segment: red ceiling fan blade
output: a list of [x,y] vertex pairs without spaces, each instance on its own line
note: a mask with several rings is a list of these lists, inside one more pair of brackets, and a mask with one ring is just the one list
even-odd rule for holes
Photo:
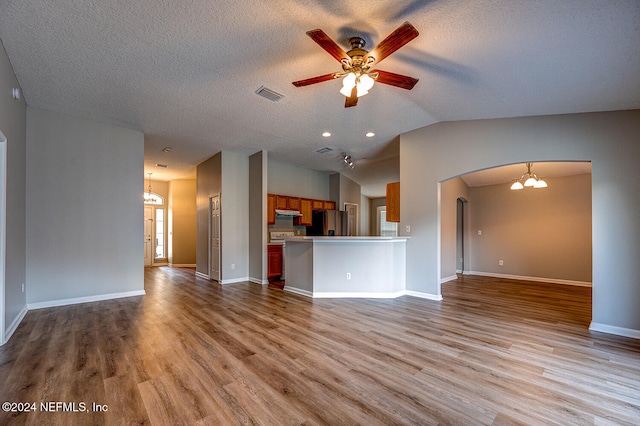
[[409,90],[411,90],[419,80],[412,77],[380,70],[374,70],[370,72],[373,73],[378,72],[377,82],[394,86]]
[[356,106],[358,102],[357,89],[358,88],[354,86],[349,97],[346,98],[345,103],[345,108]]
[[316,30],[311,30],[306,33],[312,39],[340,63],[344,59],[349,59],[349,57],[343,49],[339,46],[325,33],[320,29],[314,29]]
[[334,76],[335,72],[330,74],[322,75],[307,79],[293,82],[292,84],[297,87],[300,87],[318,83],[330,80],[332,80],[336,77]]
[[369,53],[365,59],[370,56],[374,57],[377,63],[378,63],[413,39],[417,37],[419,33],[416,28],[412,26],[409,22],[405,22],[382,41]]

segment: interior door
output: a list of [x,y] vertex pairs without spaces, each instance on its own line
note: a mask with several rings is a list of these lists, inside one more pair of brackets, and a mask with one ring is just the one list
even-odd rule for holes
[[153,240],[154,225],[153,216],[153,206],[144,206],[144,266],[152,266],[153,264],[154,253]]
[[221,222],[221,211],[220,194],[210,197],[210,268],[209,275],[210,279],[218,281],[221,279],[220,272],[220,264],[221,252],[220,248],[221,230],[220,226]]
[[358,215],[358,204],[350,203],[345,203],[345,209],[347,216],[347,229],[344,234],[348,236],[358,236],[358,225],[357,221]]

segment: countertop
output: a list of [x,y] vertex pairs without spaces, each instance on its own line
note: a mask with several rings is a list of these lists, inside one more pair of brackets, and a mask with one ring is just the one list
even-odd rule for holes
[[401,241],[407,241],[410,237],[405,236],[391,237],[369,236],[299,236],[297,237],[285,238],[285,241],[298,242],[312,242],[316,241],[323,242],[376,242]]

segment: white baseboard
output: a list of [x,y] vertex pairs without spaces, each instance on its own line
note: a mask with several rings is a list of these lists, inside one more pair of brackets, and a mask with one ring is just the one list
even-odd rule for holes
[[137,296],[142,296],[147,293],[143,290],[138,290],[134,291],[117,293],[105,294],[83,297],[40,302],[27,304],[27,309],[30,310],[44,309],[45,308],[61,306],[77,304],[93,302],[114,299]]
[[181,264],[169,263],[168,266],[173,267],[196,267],[196,264]]
[[293,287],[287,286],[285,285],[283,289],[285,291],[286,291],[304,296],[308,297],[313,298],[313,293],[309,291]]
[[249,278],[247,277],[243,277],[241,278],[237,278],[225,280],[221,280],[219,283],[223,285],[249,281]]
[[313,292],[312,297],[315,298],[381,298],[388,299],[400,297],[406,294],[403,290],[399,292],[391,293],[367,292]]
[[256,284],[264,285],[268,285],[269,283],[269,281],[267,280],[263,280],[258,278],[254,278],[253,277],[249,278],[249,281]]
[[209,275],[205,274],[201,272],[196,271],[195,274],[196,277],[202,278],[207,280],[211,280],[210,279]]
[[420,298],[429,299],[427,300],[441,301],[443,300],[442,295],[439,295],[427,293],[405,290],[406,295]]
[[10,338],[16,330],[24,318],[28,311],[27,305],[25,305],[16,317],[5,331],[4,336],[4,341],[0,342],[0,346],[4,345]]
[[640,330],[631,329],[622,327],[608,325],[599,323],[591,322],[589,330],[594,331],[617,335],[636,339],[640,339]]
[[509,279],[520,280],[549,283],[569,285],[579,286],[586,287],[592,287],[592,283],[590,282],[577,281],[560,279],[541,277],[535,277],[514,275],[493,273],[482,272],[476,271],[465,272],[465,275],[475,275]]
[[441,278],[440,281],[441,284],[444,283],[455,280],[459,277],[457,275],[453,275],[445,278]]

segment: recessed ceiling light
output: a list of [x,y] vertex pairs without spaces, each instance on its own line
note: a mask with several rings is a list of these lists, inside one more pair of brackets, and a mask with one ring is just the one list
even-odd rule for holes
[[375,137],[375,133],[371,132],[367,132],[365,136],[369,138],[373,137],[374,135]]
[[163,150],[163,152],[167,153],[171,151],[171,147],[165,147]]
[[167,168],[168,166],[169,165],[158,163],[154,164],[158,167],[163,168]]
[[330,137],[331,135],[331,133],[327,131],[327,132],[322,133],[322,136],[325,137]]

